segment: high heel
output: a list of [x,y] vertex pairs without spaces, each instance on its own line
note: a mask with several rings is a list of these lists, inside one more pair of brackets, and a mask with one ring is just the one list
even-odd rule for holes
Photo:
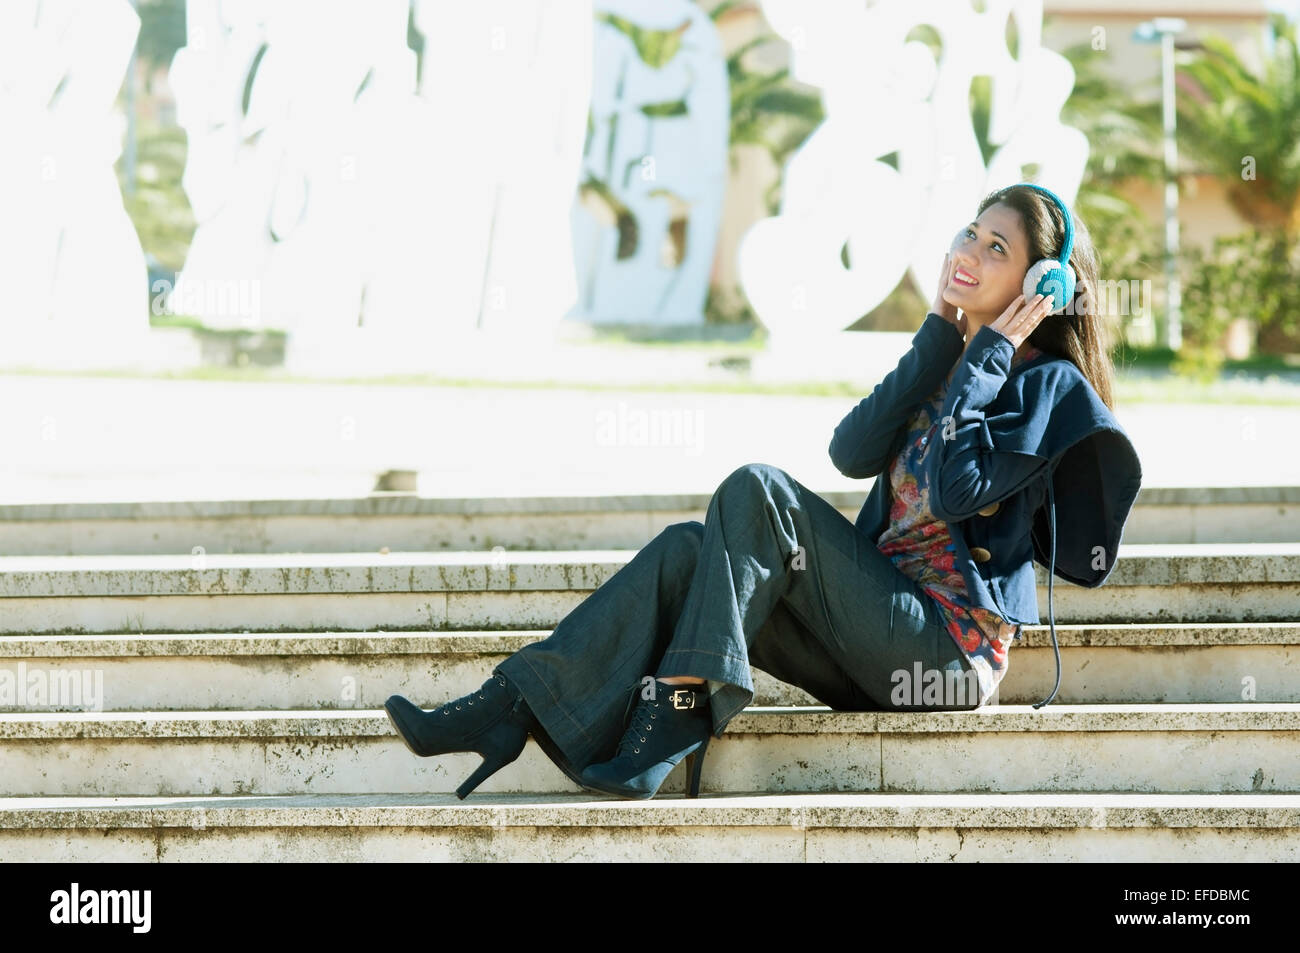
[[539,724],[519,690],[499,672],[494,672],[479,690],[449,702],[430,712],[424,711],[401,695],[393,695],[384,703],[384,708],[397,734],[414,754],[425,757],[457,752],[474,752],[483,756],[483,762],[456,790],[457,797],[462,800],[492,774],[516,760],[524,749],[530,733]]
[[686,796],[690,798],[697,798],[700,784],[704,757],[709,741],[709,736],[706,736],[705,740],[697,750],[685,756],[688,779],[688,788]]
[[707,685],[685,686],[661,682],[656,679],[652,698],[641,698],[612,760],[588,766],[582,773],[582,784],[592,790],[634,799],[652,799],[665,779],[683,758],[687,759],[688,781],[687,797],[698,797],[703,762],[712,731],[712,722]]

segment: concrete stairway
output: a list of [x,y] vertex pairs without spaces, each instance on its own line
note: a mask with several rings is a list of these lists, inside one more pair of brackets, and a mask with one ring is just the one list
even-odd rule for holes
[[[0,732],[0,856],[9,859],[887,859],[1207,860],[1238,850],[1257,860],[1300,860],[1300,494],[1288,488],[1144,489],[1111,580],[1100,590],[1053,586],[1063,674],[1056,702],[1037,712],[1028,705],[1050,692],[1055,670],[1047,625],[1026,628],[995,706],[957,713],[831,712],[798,690],[755,671],[756,703],[709,746],[701,799],[684,799],[681,768],[650,803],[623,801],[584,792],[566,779],[534,745],[462,803],[450,793],[479,762],[471,753],[416,760],[396,738],[378,705],[394,691],[430,706],[478,686],[497,661],[548,631],[667,523],[703,517],[709,496],[539,500],[422,500],[397,494],[357,500],[0,507]],[[850,519],[864,496],[825,494]],[[1040,610],[1046,619],[1046,573],[1039,566]]]

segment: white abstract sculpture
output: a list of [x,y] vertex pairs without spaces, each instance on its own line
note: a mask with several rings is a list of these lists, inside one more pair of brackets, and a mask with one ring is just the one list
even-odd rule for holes
[[[286,362],[291,370],[433,369],[435,358],[455,356],[476,332],[507,325],[514,335],[552,331],[576,295],[567,216],[576,185],[590,75],[588,2],[499,0],[470,4],[399,0],[287,0],[258,4],[188,0],[189,45],[177,53],[172,69],[179,120],[189,133],[190,151],[184,182],[199,223],[171,310],[188,310],[216,327],[278,327],[291,332]],[[416,55],[407,45],[408,12],[426,44],[417,88]]]
[[430,186],[427,205],[417,213],[429,232],[430,250],[424,261],[412,261],[422,291],[441,325],[544,338],[551,333],[575,300],[576,286],[569,217],[579,177],[586,118],[592,83],[592,9],[590,0],[477,0],[473,3],[416,0],[415,25],[425,35],[420,97],[428,116],[429,147],[424,168],[417,170]]
[[[974,218],[979,200],[994,189],[1023,180],[1021,164],[1039,163],[1035,180],[1072,203],[1086,164],[1089,144],[1081,132],[1061,125],[1058,114],[1073,85],[1073,70],[1063,57],[1041,46],[1041,0],[986,0],[984,13],[954,0],[882,0],[870,6],[848,0],[761,0],[768,22],[792,44],[792,75],[823,89],[827,118],[785,169],[782,214],[757,223],[746,233],[738,252],[742,287],[771,335],[772,351],[805,349],[825,357],[854,335],[835,334],[881,303],[910,268],[929,301],[943,258],[959,228]],[[969,103],[972,76],[991,75],[992,102],[989,140],[998,147],[986,169],[972,124]],[[927,45],[904,38],[921,23],[933,27],[944,49],[938,64]],[[1018,37],[1018,58],[1008,51],[1004,31],[1013,15]],[[896,152],[898,170],[878,159]]]
[[[622,241],[635,237],[635,252],[619,258],[620,228],[589,185],[587,199],[574,206],[574,256],[578,266],[579,301],[570,316],[594,322],[695,323],[702,321],[719,228],[726,181],[730,102],[728,81],[720,39],[711,18],[695,3],[687,0],[596,0],[596,9],[650,30],[683,30],[679,52],[658,69],[642,61],[629,37],[608,23],[597,24],[594,47],[596,83],[591,98],[592,129],[582,161],[583,181],[594,180],[625,209]],[[657,115],[645,108],[684,100],[682,114]]]
[[407,0],[316,5],[299,2],[260,4],[188,0],[187,11],[188,45],[176,53],[170,74],[178,105],[178,121],[187,130],[189,149],[183,182],[199,223],[185,264],[178,278],[172,309],[194,314],[210,326],[337,330],[358,326],[363,288],[374,266],[372,231],[402,227],[401,182],[384,177],[384,157],[401,146],[403,124],[412,110],[415,73],[414,53],[406,46]]
[[0,4],[0,150],[0,327],[5,365],[34,363],[49,367],[107,363],[137,351],[149,328],[147,269],[138,237],[124,207],[113,164],[121,152],[122,123],[112,110],[139,30],[139,18],[126,0],[13,0]]

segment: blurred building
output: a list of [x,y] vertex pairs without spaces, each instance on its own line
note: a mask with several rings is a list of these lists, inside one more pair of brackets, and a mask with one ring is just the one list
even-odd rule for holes
[[[1157,17],[1180,17],[1187,22],[1187,31],[1175,40],[1176,49],[1195,48],[1198,35],[1215,34],[1228,41],[1251,71],[1261,71],[1268,54],[1268,7],[1262,0],[1054,0],[1045,0],[1044,42],[1058,49],[1088,41],[1097,26],[1105,28],[1108,52],[1117,79],[1133,92],[1136,101],[1158,101],[1160,97],[1160,45],[1135,42],[1133,32],[1141,22]],[[1208,246],[1215,236],[1239,231],[1249,226],[1229,204],[1215,175],[1197,172],[1183,149],[1179,155],[1181,186],[1179,201],[1180,238],[1183,243]],[[1163,185],[1135,179],[1123,191],[1143,212],[1149,221],[1163,221]]]

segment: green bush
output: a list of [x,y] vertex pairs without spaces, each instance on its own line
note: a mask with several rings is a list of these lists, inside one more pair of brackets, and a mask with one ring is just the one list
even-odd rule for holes
[[1248,318],[1257,330],[1259,350],[1267,354],[1300,351],[1300,242],[1281,229],[1266,229],[1216,237],[1209,253],[1196,245],[1181,250],[1183,344],[1175,369],[1204,376],[1218,371],[1224,359],[1220,343],[1230,323],[1237,318]]

